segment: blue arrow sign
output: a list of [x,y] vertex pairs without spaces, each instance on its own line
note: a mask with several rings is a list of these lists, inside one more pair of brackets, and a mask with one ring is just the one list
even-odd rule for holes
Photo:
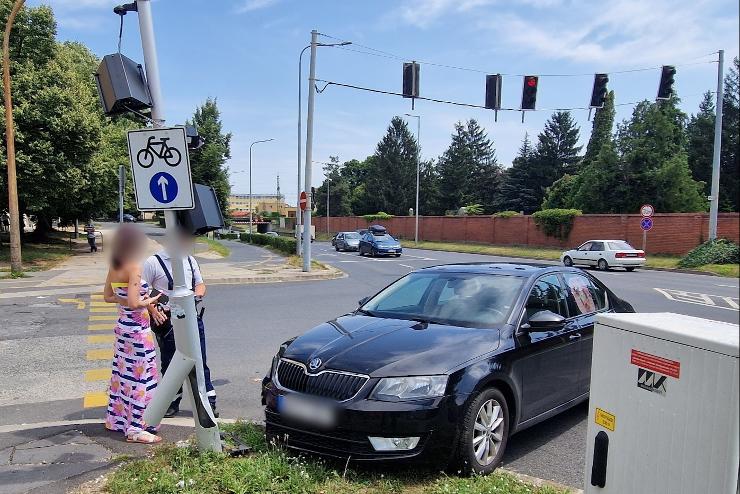
[[149,184],[149,189],[152,196],[159,202],[165,204],[172,202],[177,197],[178,191],[178,186],[174,177],[168,173],[162,172],[158,172],[151,177]]
[[653,219],[650,217],[646,217],[642,218],[641,223],[640,225],[642,230],[647,231],[649,231],[653,226]]

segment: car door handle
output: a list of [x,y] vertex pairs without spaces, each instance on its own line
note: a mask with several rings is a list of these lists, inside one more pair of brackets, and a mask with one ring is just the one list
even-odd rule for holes
[[575,333],[568,336],[569,340],[576,340],[581,338],[582,337],[581,333]]

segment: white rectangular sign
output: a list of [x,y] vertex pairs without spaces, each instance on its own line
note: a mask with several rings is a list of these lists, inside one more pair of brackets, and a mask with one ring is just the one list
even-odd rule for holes
[[181,127],[151,128],[128,131],[128,146],[138,210],[173,210],[194,208],[192,180],[185,129]]

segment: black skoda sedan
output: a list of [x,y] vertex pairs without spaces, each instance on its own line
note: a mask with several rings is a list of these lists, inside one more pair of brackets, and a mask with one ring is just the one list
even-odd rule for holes
[[574,268],[538,265],[489,263],[448,265],[422,269],[406,275],[372,297],[361,301],[357,310],[320,325],[281,346],[264,381],[262,393],[268,436],[294,449],[355,460],[420,459],[468,473],[489,474],[501,461],[509,436],[586,400],[589,394],[592,341],[595,317],[598,312],[633,312],[633,308],[588,273]]

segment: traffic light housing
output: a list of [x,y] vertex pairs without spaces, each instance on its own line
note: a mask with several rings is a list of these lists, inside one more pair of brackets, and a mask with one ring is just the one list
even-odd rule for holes
[[676,70],[674,66],[667,65],[662,67],[662,71],[656,100],[666,100],[670,99],[674,92],[673,87]]
[[534,110],[536,106],[536,102],[538,85],[538,76],[526,75],[523,79],[523,86],[521,106],[521,110]]
[[487,75],[486,78],[485,106],[487,109],[500,110],[501,108],[501,100],[502,78],[500,74],[494,75]]
[[420,93],[419,90],[419,84],[420,66],[417,62],[403,63],[403,83],[402,94],[404,98],[418,98]]
[[590,106],[592,108],[603,108],[608,92],[607,84],[609,79],[607,74],[595,74]]

